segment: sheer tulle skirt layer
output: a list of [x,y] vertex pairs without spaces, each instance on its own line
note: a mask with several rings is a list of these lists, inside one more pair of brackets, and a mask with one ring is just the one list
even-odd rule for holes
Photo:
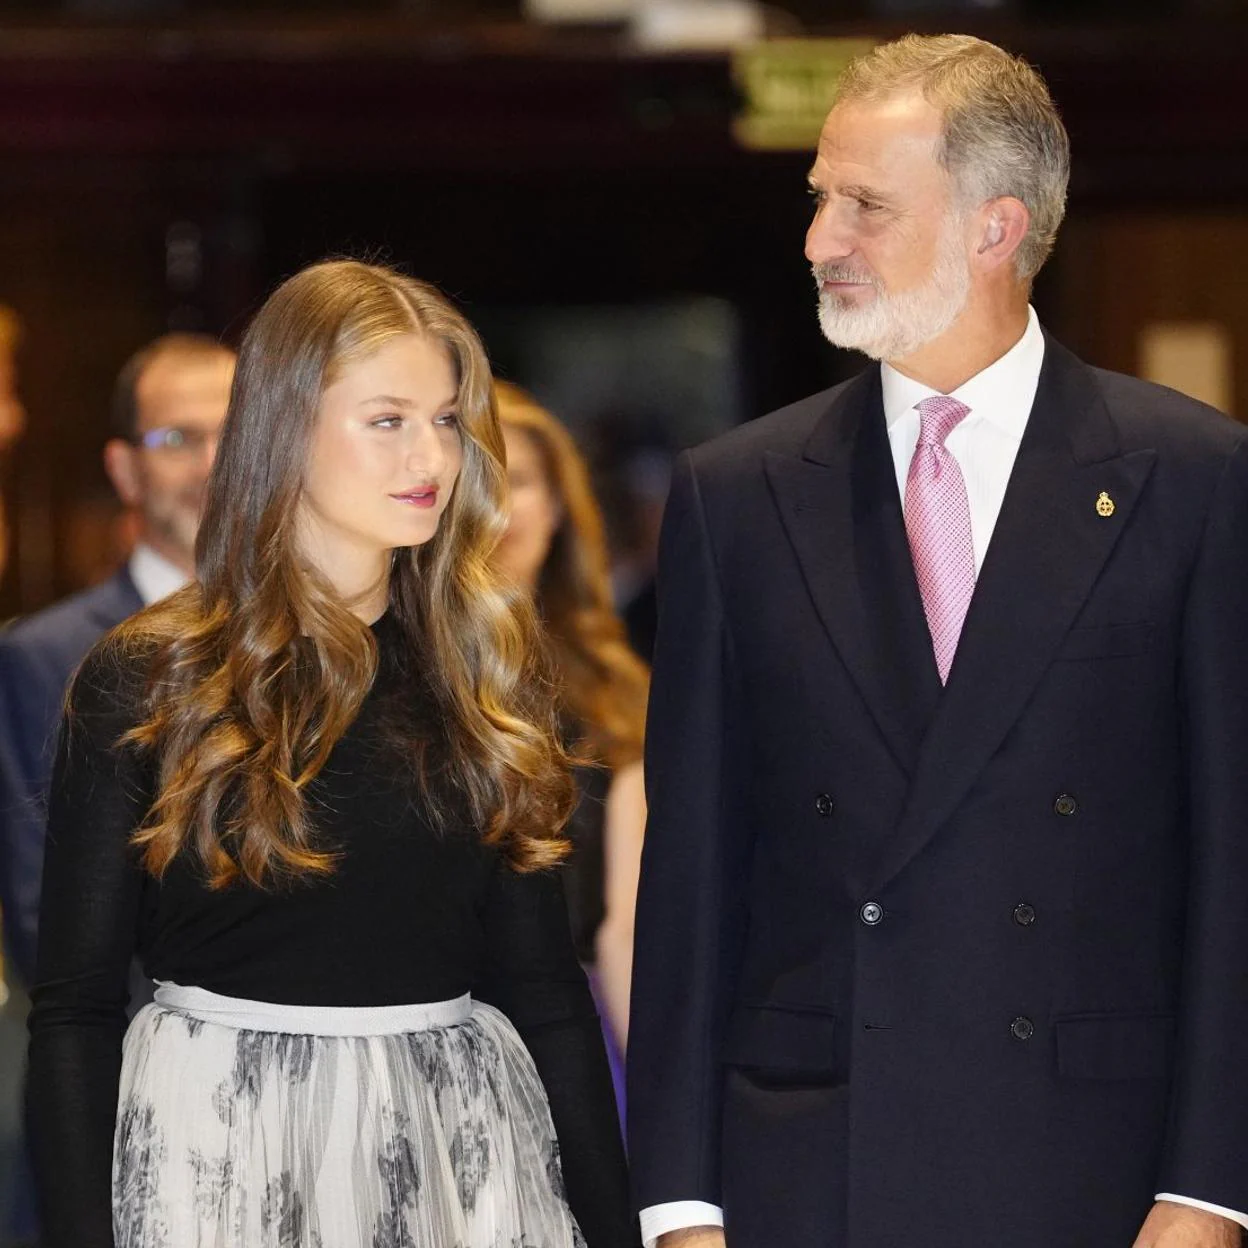
[[[316,1034],[316,1011],[297,1006],[290,1031],[280,1030],[283,1007],[263,1005],[253,1021],[245,1010],[211,1008],[213,1001],[244,1007],[250,1004],[183,989],[209,1002],[209,1008],[149,1004],[136,1016],[126,1036],[114,1155],[114,1229],[117,1248],[562,1248],[583,1248],[584,1242],[564,1199],[558,1149],[543,1088],[523,1042],[503,1015],[487,1005],[456,1003],[398,1008],[405,1029],[387,1034],[344,1035],[351,1011],[327,1010],[326,1034]],[[384,1011],[361,1011],[371,1032],[386,1031]],[[262,1022],[262,1028],[230,1025],[224,1020]]]

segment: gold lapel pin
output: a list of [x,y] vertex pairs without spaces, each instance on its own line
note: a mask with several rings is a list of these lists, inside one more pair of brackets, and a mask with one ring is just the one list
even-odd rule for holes
[[1096,501],[1096,512],[1102,517],[1109,517],[1113,515],[1115,510],[1115,504],[1113,500],[1107,492],[1102,491],[1099,495]]

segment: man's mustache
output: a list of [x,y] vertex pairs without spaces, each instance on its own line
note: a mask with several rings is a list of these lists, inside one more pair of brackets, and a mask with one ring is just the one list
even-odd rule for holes
[[821,263],[812,266],[812,272],[817,285],[821,286],[825,282],[859,283],[878,288],[878,281],[872,274],[860,272],[846,265],[833,263]]

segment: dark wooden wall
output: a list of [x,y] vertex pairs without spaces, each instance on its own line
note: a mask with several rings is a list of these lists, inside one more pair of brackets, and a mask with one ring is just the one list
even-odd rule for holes
[[[130,350],[172,324],[235,336],[273,282],[305,262],[335,251],[385,256],[444,286],[467,307],[636,300],[688,293],[723,295],[739,307],[746,329],[749,405],[759,411],[799,396],[855,366],[823,345],[814,322],[810,277],[801,253],[808,153],[762,154],[741,151],[729,131],[738,103],[724,56],[638,56],[609,34],[539,32],[514,23],[457,29],[385,16],[277,22],[237,18],[112,27],[0,23],[0,300],[16,305],[28,325],[22,382],[32,428],[6,472],[18,547],[0,596],[0,615],[36,607],[82,582],[93,538],[107,557],[99,450],[111,377]],[[1248,348],[1238,295],[1248,274],[1248,111],[1240,102],[1248,29],[1232,19],[1195,24],[1038,28],[987,26],[980,32],[1025,54],[1043,70],[1068,121],[1076,154],[1069,228],[1036,293],[1044,318],[1090,359],[1128,369],[1140,316],[1180,314],[1202,288],[1224,292],[1206,304],[1236,321],[1241,377]],[[1193,243],[1190,230],[1216,217],[1220,242]],[[1178,248],[1186,262],[1164,266]]]

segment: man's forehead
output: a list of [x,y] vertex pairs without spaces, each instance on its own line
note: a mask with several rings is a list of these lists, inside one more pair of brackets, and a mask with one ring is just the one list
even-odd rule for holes
[[217,354],[162,355],[148,363],[138,379],[137,388],[139,393],[181,389],[198,389],[218,387],[232,378],[235,362],[233,355],[224,352]]
[[816,155],[816,164],[829,164],[847,160],[865,164],[887,165],[898,159],[934,158],[943,129],[941,112],[917,92],[908,92],[873,100],[851,100],[836,105],[829,113],[821,132]]
[[215,410],[218,419],[224,415],[223,401],[227,399],[235,363],[234,356],[223,351],[219,354],[175,355],[159,357],[151,362],[139,378],[136,390],[140,418],[146,425],[150,414],[166,421],[172,412],[182,409],[212,418]]

